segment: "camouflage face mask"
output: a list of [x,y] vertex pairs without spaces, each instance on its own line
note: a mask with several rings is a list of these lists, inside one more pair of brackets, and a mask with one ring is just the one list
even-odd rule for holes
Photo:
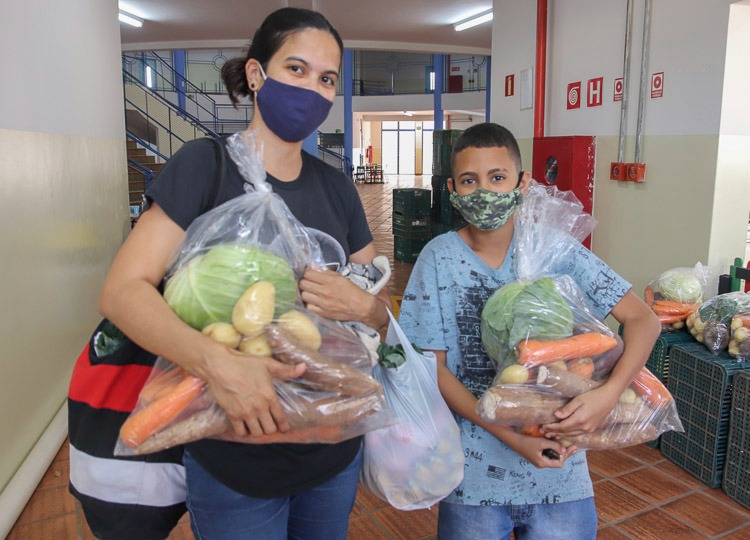
[[495,230],[506,223],[512,215],[515,209],[522,201],[521,191],[517,188],[510,192],[503,193],[490,191],[478,187],[473,193],[461,196],[454,190],[450,195],[450,203],[461,213],[465,220],[479,229],[486,231]]

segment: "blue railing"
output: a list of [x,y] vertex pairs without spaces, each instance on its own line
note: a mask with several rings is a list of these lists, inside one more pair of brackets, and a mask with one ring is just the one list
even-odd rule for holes
[[149,188],[150,184],[154,177],[154,174],[152,170],[148,168],[134,160],[129,158],[127,161],[128,163],[128,168],[139,174],[144,175],[144,190]]

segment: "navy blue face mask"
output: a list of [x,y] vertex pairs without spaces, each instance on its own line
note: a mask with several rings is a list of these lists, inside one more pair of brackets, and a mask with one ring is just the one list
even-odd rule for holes
[[302,141],[320,126],[327,117],[333,103],[315,91],[283,83],[267,77],[261,66],[261,73],[265,82],[256,95],[256,102],[266,126],[277,136],[284,141],[292,143]]

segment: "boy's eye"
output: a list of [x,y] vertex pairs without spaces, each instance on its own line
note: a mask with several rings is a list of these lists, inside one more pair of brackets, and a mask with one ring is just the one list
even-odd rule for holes
[[461,184],[464,185],[470,185],[476,182],[476,180],[472,178],[464,178],[461,180]]
[[505,176],[501,175],[496,175],[492,177],[492,181],[498,183],[503,181],[507,178]]

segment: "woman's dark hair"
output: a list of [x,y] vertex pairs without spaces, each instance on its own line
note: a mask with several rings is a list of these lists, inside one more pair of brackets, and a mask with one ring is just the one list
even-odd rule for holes
[[451,161],[452,170],[454,167],[457,154],[467,148],[506,148],[510,156],[520,173],[522,172],[522,167],[520,150],[516,139],[512,133],[506,128],[494,123],[487,122],[475,125],[465,130],[458,138],[452,150]]
[[268,15],[254,35],[245,57],[239,57],[229,60],[222,66],[221,75],[231,100],[234,105],[238,104],[240,96],[252,96],[246,77],[245,66],[249,59],[255,59],[266,69],[269,60],[278,51],[289,36],[299,31],[312,28],[322,30],[331,34],[336,41],[343,57],[343,42],[338,32],[322,14],[306,9],[287,7],[275,11]]

